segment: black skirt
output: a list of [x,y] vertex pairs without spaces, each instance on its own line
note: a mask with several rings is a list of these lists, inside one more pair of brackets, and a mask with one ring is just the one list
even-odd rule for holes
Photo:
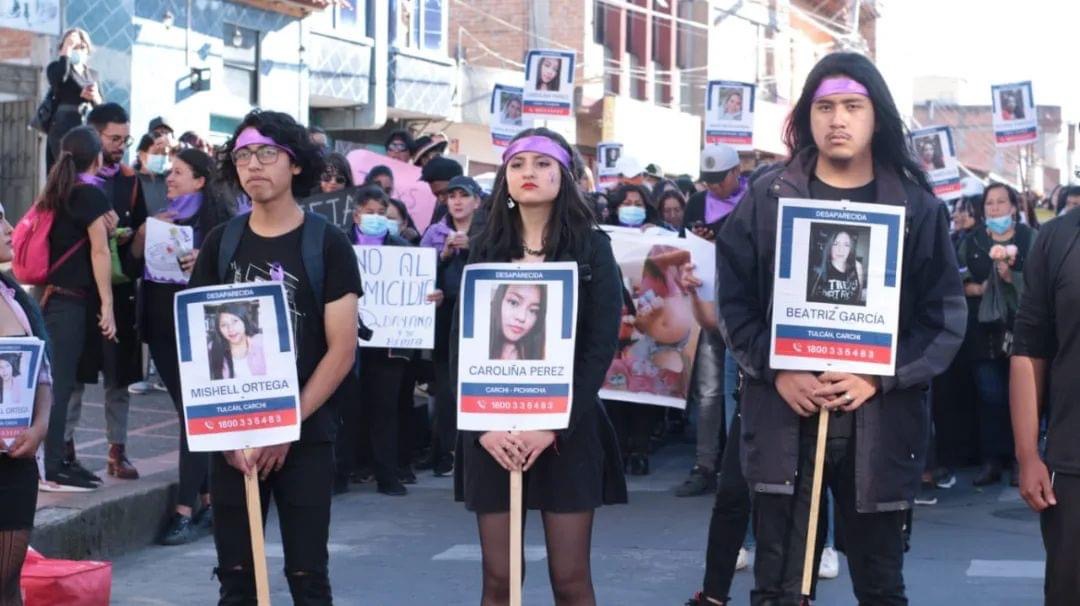
[[0,501],[4,502],[0,510],[0,531],[28,530],[33,528],[38,492],[38,468],[34,458],[12,458],[3,453],[0,457]]
[[[569,513],[590,511],[602,505],[627,503],[627,493],[623,467],[613,427],[598,399],[596,405],[581,418],[574,432],[567,439],[560,438],[540,455],[533,467],[523,475],[523,503],[527,509],[558,513]],[[458,435],[455,456],[455,500],[464,502],[467,509],[477,513],[496,513],[509,511],[509,475],[478,442],[482,432],[461,431]]]

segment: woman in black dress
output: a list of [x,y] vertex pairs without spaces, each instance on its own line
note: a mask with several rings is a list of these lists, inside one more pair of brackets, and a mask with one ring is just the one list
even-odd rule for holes
[[89,67],[88,61],[93,49],[88,32],[78,28],[72,28],[65,32],[58,47],[58,57],[47,66],[46,74],[55,107],[47,138],[47,171],[51,168],[60,153],[60,141],[65,134],[72,129],[83,124],[83,105],[97,106],[103,102],[97,83],[98,73]]
[[[602,504],[626,503],[627,495],[615,433],[597,394],[617,347],[622,287],[608,237],[601,231],[575,185],[573,153],[561,135],[544,128],[524,130],[510,143],[496,177],[491,214],[483,232],[471,242],[469,263],[576,261],[579,267],[579,296],[571,414],[568,428],[557,431],[496,432],[460,432],[456,452],[455,497],[477,514],[483,558],[483,605],[506,604],[509,596],[509,470],[523,470],[523,502],[528,509],[541,511],[545,530],[550,575],[556,605],[595,605],[590,568],[590,546],[594,510]],[[452,360],[456,360],[457,341],[452,339]]]

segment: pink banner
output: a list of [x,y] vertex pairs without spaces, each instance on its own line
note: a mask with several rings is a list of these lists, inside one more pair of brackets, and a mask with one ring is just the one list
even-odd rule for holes
[[404,202],[419,232],[423,233],[429,224],[436,202],[428,184],[420,180],[421,168],[366,150],[355,150],[348,153],[347,158],[352,168],[354,183],[361,184],[372,167],[385,164],[394,174],[394,188],[393,197]]

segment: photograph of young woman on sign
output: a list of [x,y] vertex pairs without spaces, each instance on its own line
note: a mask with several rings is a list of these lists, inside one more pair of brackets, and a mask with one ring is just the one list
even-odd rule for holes
[[743,99],[743,89],[740,87],[722,87],[718,89],[718,97],[721,103],[718,107],[719,115],[719,119],[725,121],[742,121]]
[[941,140],[939,136],[935,134],[916,138],[915,145],[918,159],[924,171],[928,172],[939,169],[945,168],[944,160],[941,145]]
[[21,354],[17,353],[5,353],[0,355],[0,404],[17,404],[21,402],[19,383]]
[[208,355],[211,380],[217,380],[244,378],[265,375],[267,370],[262,336],[258,321],[259,303],[256,299],[205,306],[206,316],[209,321],[207,335]]
[[810,233],[809,269],[807,280],[807,301],[817,303],[864,306],[866,302],[866,261],[869,249],[870,228],[838,224],[812,223]]
[[541,91],[559,91],[561,83],[561,71],[562,59],[557,57],[540,57],[537,73],[536,86],[536,90]]
[[545,320],[547,309],[547,286],[542,284],[511,283],[498,285],[492,297],[490,328],[490,360],[543,360],[545,356]]
[[999,96],[1001,108],[1001,116],[1003,120],[1016,120],[1025,118],[1023,95],[1023,88],[1016,88],[1014,89],[1005,89],[1000,91]]
[[522,99],[520,93],[503,92],[501,96],[501,123],[509,125],[520,126],[522,123]]

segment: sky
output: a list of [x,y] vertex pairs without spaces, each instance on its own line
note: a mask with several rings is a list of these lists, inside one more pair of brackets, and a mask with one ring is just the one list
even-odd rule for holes
[[[879,23],[878,37],[888,45],[878,51],[887,79],[891,70],[900,78],[906,78],[905,70],[912,75],[960,76],[966,80],[959,99],[961,104],[989,104],[991,84],[1031,80],[1036,104],[1063,105],[1063,117],[1070,122],[1080,122],[1080,72],[1077,68],[1080,51],[1080,0],[883,0],[883,23]],[[880,53],[891,49],[894,54],[890,58]]]

